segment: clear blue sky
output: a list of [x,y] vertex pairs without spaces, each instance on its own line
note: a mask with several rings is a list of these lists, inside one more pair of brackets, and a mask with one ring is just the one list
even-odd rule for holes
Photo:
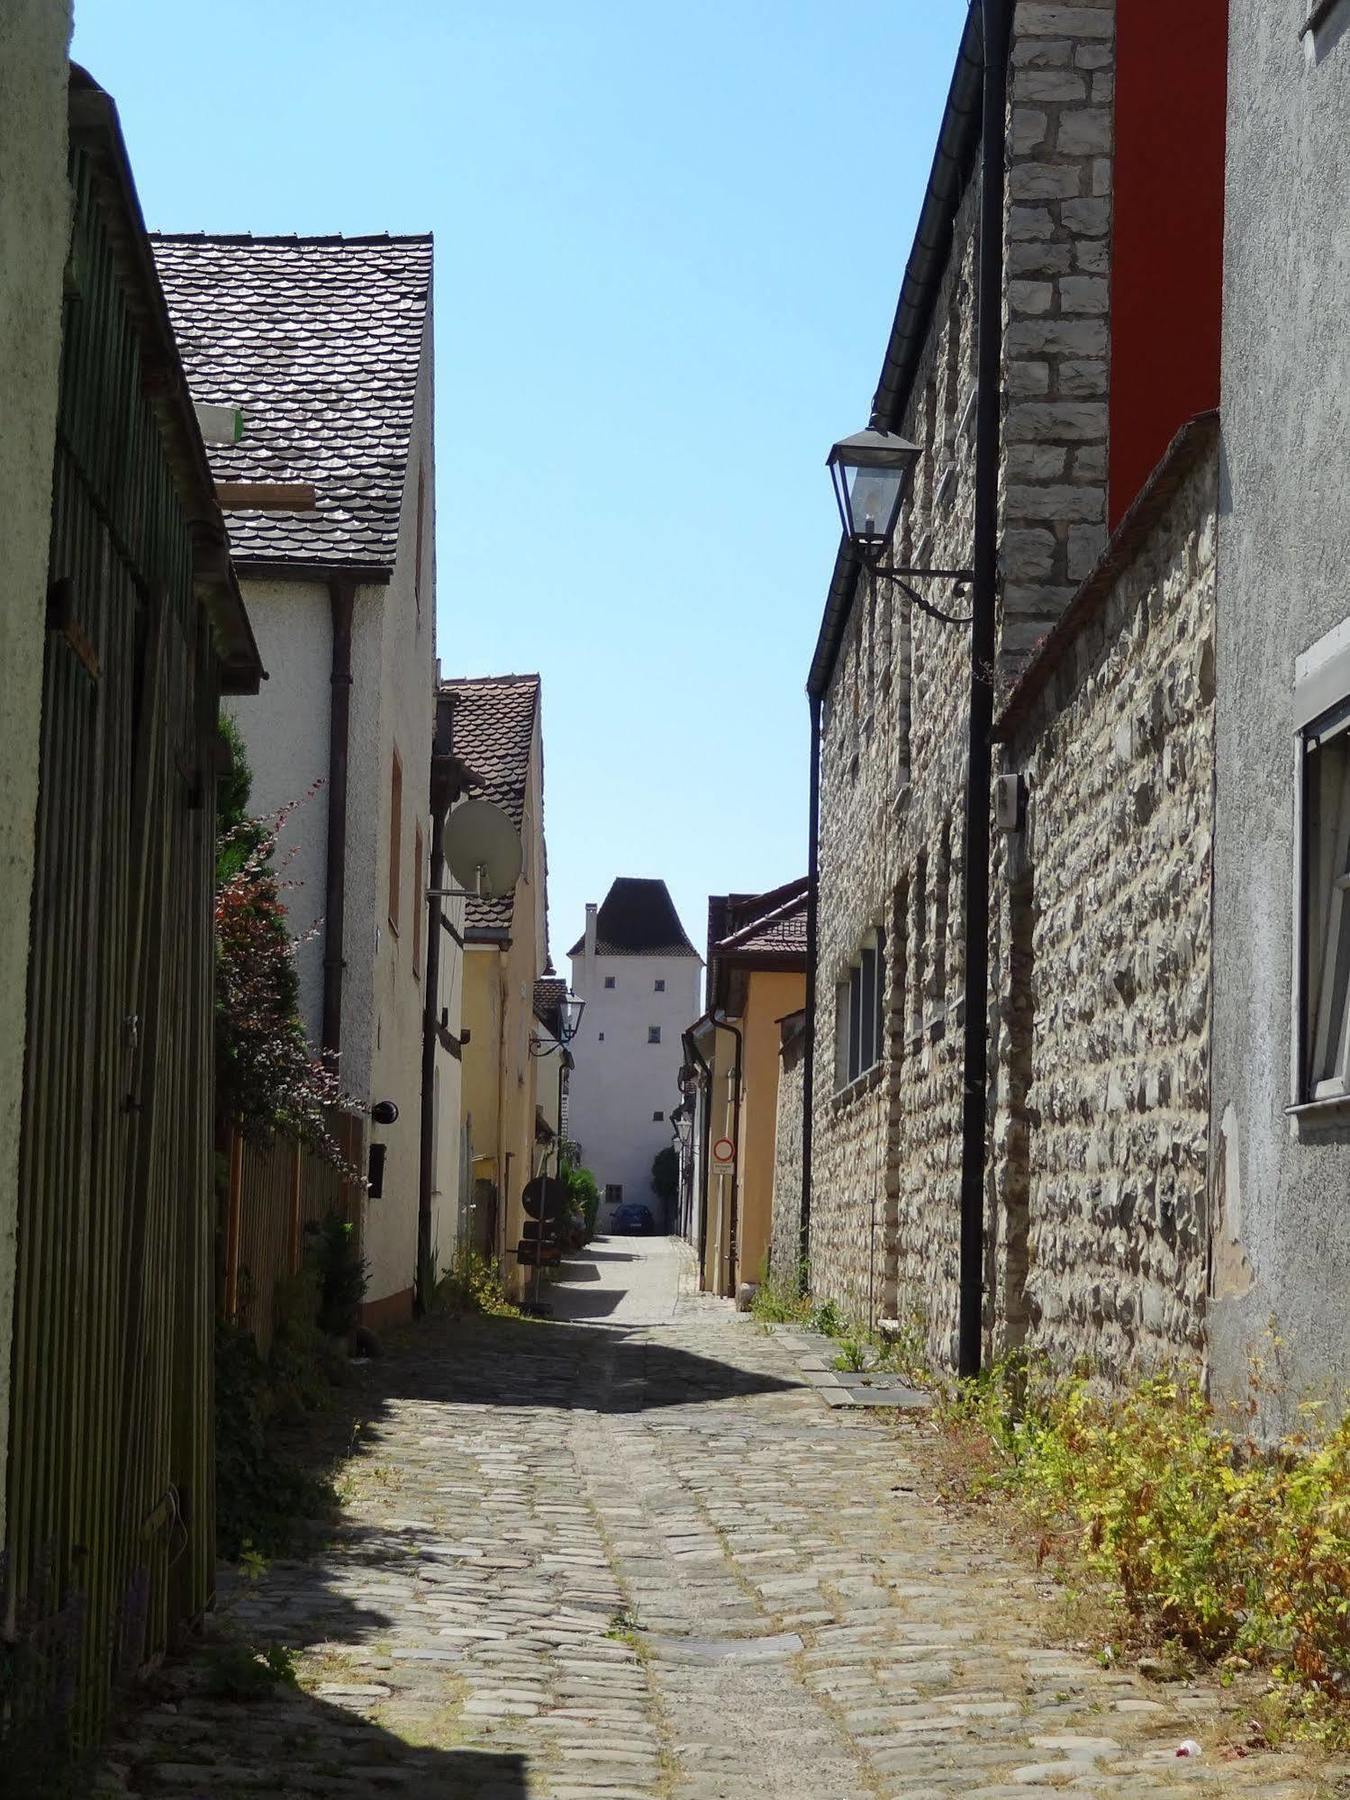
[[74,54],[117,99],[148,224],[161,229],[436,233],[439,651],[447,674],[539,670],[543,677],[552,950],[560,959],[615,874],[664,876],[695,944],[703,944],[708,892],[769,887],[805,871],[808,738],[803,686],[838,536],[824,458],[832,440],[866,423],[966,8],[962,0],[691,0],[663,6],[627,0],[226,0],[76,0]]

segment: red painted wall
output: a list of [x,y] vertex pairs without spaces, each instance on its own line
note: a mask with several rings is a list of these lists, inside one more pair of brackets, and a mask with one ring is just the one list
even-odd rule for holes
[[1117,32],[1108,495],[1108,523],[1113,531],[1178,429],[1188,418],[1219,405],[1228,0],[1117,0]]

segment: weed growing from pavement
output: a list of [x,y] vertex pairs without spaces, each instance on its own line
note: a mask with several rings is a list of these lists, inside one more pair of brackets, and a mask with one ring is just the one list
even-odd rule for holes
[[1040,1563],[1066,1578],[1065,1615],[1114,1658],[1122,1647],[1156,1646],[1164,1680],[1198,1661],[1216,1665],[1224,1681],[1256,1670],[1269,1681],[1258,1723],[1267,1740],[1299,1735],[1336,1749],[1350,1746],[1350,1416],[1318,1437],[1310,1424],[1271,1451],[1224,1426],[1193,1372],[1148,1376],[1121,1394],[1106,1394],[1082,1375],[1057,1381],[1021,1356],[999,1362],[974,1382],[943,1388],[937,1400],[938,1459],[950,1491],[969,1500],[1005,1497]]

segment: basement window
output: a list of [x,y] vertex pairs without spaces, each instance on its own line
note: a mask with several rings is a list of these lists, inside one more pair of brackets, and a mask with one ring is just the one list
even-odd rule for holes
[[1303,1072],[1298,1101],[1308,1103],[1350,1098],[1350,700],[1349,696],[1305,726],[1301,732],[1302,818],[1300,922],[1302,943],[1301,1011]]

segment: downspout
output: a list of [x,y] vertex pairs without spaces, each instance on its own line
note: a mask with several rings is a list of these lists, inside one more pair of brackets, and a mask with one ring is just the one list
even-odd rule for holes
[[743,1032],[726,1018],[725,1012],[720,1018],[711,1012],[709,1016],[714,1026],[729,1031],[736,1039],[735,1060],[733,1071],[734,1091],[732,1140],[735,1152],[731,1180],[731,1200],[729,1226],[728,1288],[725,1297],[735,1299],[737,1290],[738,1228],[738,1191],[741,1174],[741,1143],[740,1136],[743,1084]]
[[817,966],[818,956],[818,909],[821,708],[821,695],[813,692],[808,695],[810,714],[810,750],[808,839],[807,976],[803,1078],[802,1164],[799,1250],[797,1280],[801,1293],[810,1291],[810,1235],[811,1213]]
[[708,1217],[708,1196],[712,1087],[712,1070],[694,1042],[692,1027],[682,1034],[687,1059],[697,1063],[703,1072],[700,1084],[704,1097],[702,1125],[702,1154],[699,1166],[700,1178],[699,1188],[698,1261],[700,1288],[705,1272]]
[[432,1265],[432,1195],[434,1179],[435,1107],[435,1068],[439,1029],[439,969],[443,908],[440,892],[444,885],[444,837],[446,814],[456,792],[450,762],[453,695],[443,694],[437,697],[435,736],[432,748],[429,788],[431,831],[428,913],[423,977],[424,993],[421,1075],[421,1116],[417,1256],[415,1281],[416,1309],[419,1315],[426,1313],[434,1276]]
[[996,620],[1002,346],[1004,187],[1008,38],[1008,0],[982,0],[984,44],[982,97],[981,182],[978,296],[978,346],[973,589],[970,653],[970,720],[964,828],[964,1061],[960,1222],[959,1373],[964,1379],[978,1375],[982,1357],[984,1230],[984,1182],[986,1151],[988,1058],[989,815]]
[[332,575],[329,584],[331,625],[330,728],[325,903],[325,940],[322,1015],[322,1049],[330,1067],[336,1067],[341,1052],[343,988],[348,779],[352,677],[351,656],[355,582],[351,575]]

